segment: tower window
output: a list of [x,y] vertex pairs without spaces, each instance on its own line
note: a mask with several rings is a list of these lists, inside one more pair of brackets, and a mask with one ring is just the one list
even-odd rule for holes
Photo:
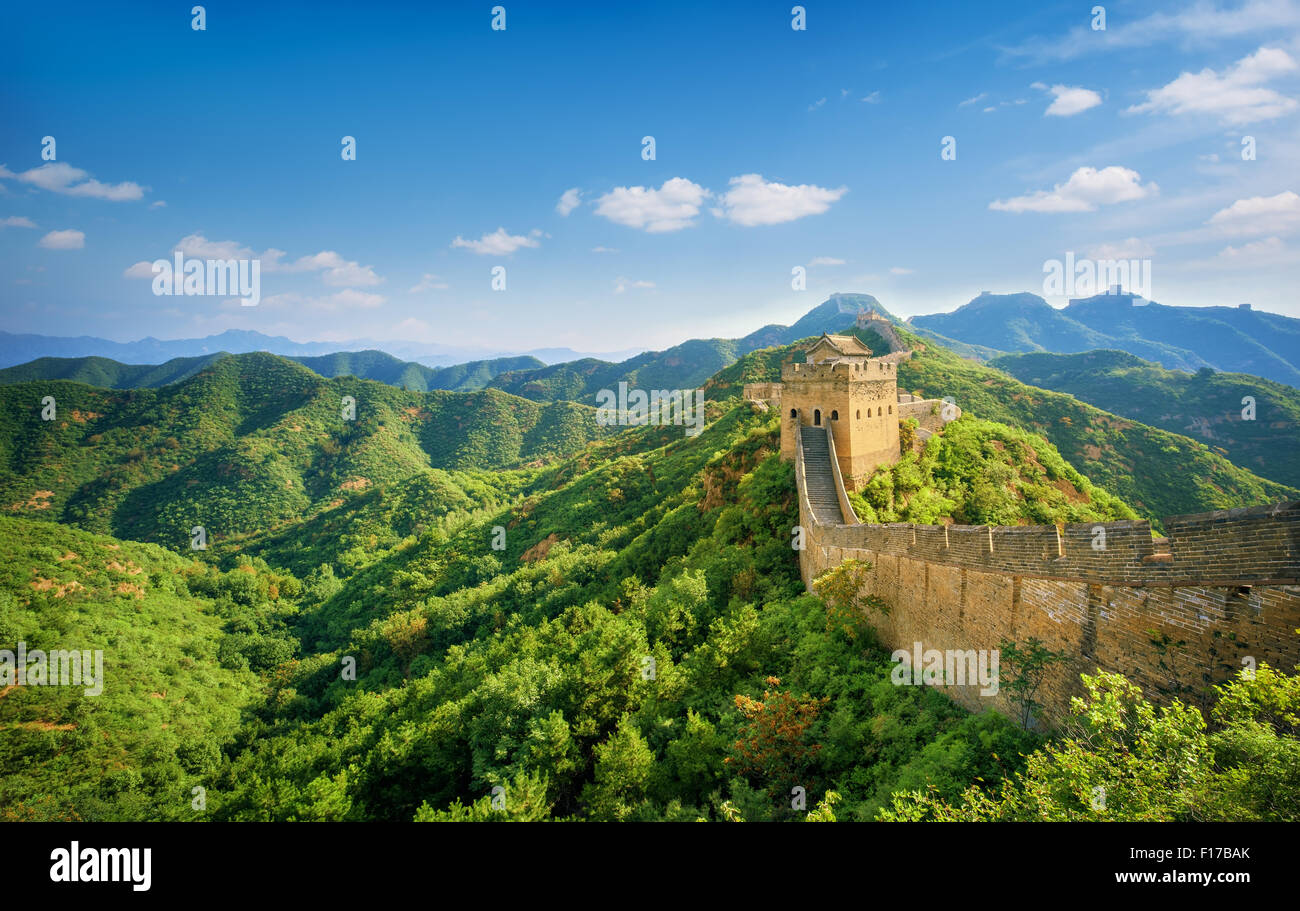
[[790,417],[793,418],[797,418],[798,414],[796,409],[792,408],[790,412]]
[[862,416],[861,411],[859,408],[856,412],[856,419],[860,420]]
[[833,410],[831,414],[831,421],[839,421],[838,414],[838,410]]
[[889,409],[888,413],[892,415],[893,413],[893,409],[892,405],[889,405],[888,408]]
[[821,413],[820,409],[815,409],[814,414],[814,426],[821,426]]

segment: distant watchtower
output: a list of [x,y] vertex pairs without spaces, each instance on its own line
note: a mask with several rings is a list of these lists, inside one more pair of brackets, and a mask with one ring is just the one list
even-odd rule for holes
[[830,427],[841,473],[847,489],[857,491],[877,466],[896,463],[900,458],[898,402],[895,360],[870,357],[872,353],[857,337],[825,334],[808,350],[805,364],[789,364],[782,369],[781,422],[781,451],[783,460],[795,458],[795,426]]

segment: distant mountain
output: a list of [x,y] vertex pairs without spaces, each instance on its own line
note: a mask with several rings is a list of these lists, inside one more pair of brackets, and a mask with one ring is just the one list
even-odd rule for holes
[[1191,371],[1208,366],[1217,370],[1248,373],[1300,387],[1300,320],[1243,307],[1175,307],[1147,301],[1130,294],[1102,294],[1075,300],[1059,311],[1034,293],[992,294],[985,292],[952,313],[912,317],[911,325],[920,331],[1003,352],[1034,352],[1075,353],[1098,349],[1123,350],[1171,369]]
[[[1300,485],[1300,389],[1241,373],[1221,373],[1205,368],[1195,373],[1171,371],[1122,351],[1101,350],[1077,354],[1034,353],[1002,356],[989,364],[1033,386],[1067,393],[1114,414],[1197,439],[1235,464],[1260,476],[1296,487]],[[1246,410],[1243,401],[1249,397],[1254,403],[1253,412]]]
[[[288,357],[314,357],[341,351],[382,350],[399,359],[415,361],[431,368],[511,356],[533,356],[544,365],[593,355],[566,348],[546,348],[525,352],[472,348],[396,340],[355,339],[342,342],[297,342],[282,336],[271,336],[255,331],[229,330],[222,333],[202,338],[165,340],[147,338],[132,342],[116,342],[91,336],[65,337],[0,332],[0,367],[7,367],[46,357],[67,358],[101,357],[136,365],[155,365],[177,358],[202,357],[222,352],[239,353],[263,351]],[[638,353],[641,349],[629,349],[604,356],[620,359]]]
[[[540,360],[529,356],[502,358],[435,368],[396,358],[384,352],[383,351],[337,352],[322,356],[290,358],[324,377],[351,376],[379,381],[413,391],[444,390],[466,391],[486,388],[491,380],[503,372],[545,366]],[[64,379],[112,389],[157,388],[187,379],[218,359],[230,356],[229,351],[192,358],[176,358],[159,365],[131,365],[100,357],[68,358],[42,358],[17,366],[0,369],[0,385],[41,380]]]
[[[837,292],[790,326],[768,325],[740,339],[692,339],[662,351],[641,353],[619,362],[587,357],[551,364],[529,355],[481,360],[435,368],[378,350],[285,355],[325,377],[351,375],[417,391],[440,389],[463,390],[493,388],[538,402],[567,400],[593,404],[599,389],[616,389],[621,381],[642,389],[686,389],[699,387],[713,375],[751,351],[843,329],[853,324],[859,312],[871,310],[892,321],[899,322],[872,295]],[[178,357],[157,365],[128,364],[104,357],[45,357],[0,370],[0,384],[64,378],[107,388],[156,388],[188,378],[214,360],[236,352],[220,352],[193,357]],[[255,333],[226,333],[208,340],[232,341],[237,349],[260,341],[271,345],[309,347]],[[171,346],[178,343],[150,341],[155,345]],[[551,354],[565,349],[541,349]]]
[[662,351],[644,353],[618,363],[594,359],[585,359],[528,370],[503,373],[488,385],[537,401],[571,400],[591,404],[600,389],[617,389],[619,382],[627,382],[630,387],[645,389],[683,389],[700,387],[710,378],[745,355],[758,349],[789,344],[800,339],[843,330],[853,324],[859,312],[873,310],[892,322],[900,323],[871,294],[835,293],[789,327],[771,323],[739,339],[692,339]]
[[430,367],[414,362],[401,360],[381,351],[370,350],[358,352],[338,352],[324,356],[291,358],[323,376],[333,377],[350,375],[382,382],[415,391],[438,390],[474,390],[486,388],[493,379],[504,372],[543,367],[543,362],[533,356],[518,356],[476,361],[444,367]]

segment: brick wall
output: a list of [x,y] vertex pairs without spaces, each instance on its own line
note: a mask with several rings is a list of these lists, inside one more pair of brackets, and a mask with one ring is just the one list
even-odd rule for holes
[[[1242,667],[1244,657],[1292,671],[1300,660],[1300,502],[1170,518],[1168,546],[1156,546],[1147,522],[1115,522],[1063,527],[986,527],[887,525],[815,526],[800,487],[800,516],[808,544],[800,559],[805,583],[851,558],[873,564],[862,593],[882,597],[890,612],[870,614],[873,627],[887,648],[911,650],[916,641],[925,649],[993,650],[1004,639],[1023,644],[1032,636],[1071,657],[1050,670],[1038,696],[1049,724],[1067,712],[1070,697],[1082,693],[1079,674],[1104,670],[1122,673],[1158,702],[1176,697],[1205,707],[1211,684],[1222,682]],[[1014,711],[1004,694],[983,697],[978,686],[948,686],[951,697],[974,711],[990,706],[1009,714]],[[1105,548],[1093,548],[1098,526],[1105,531]]]

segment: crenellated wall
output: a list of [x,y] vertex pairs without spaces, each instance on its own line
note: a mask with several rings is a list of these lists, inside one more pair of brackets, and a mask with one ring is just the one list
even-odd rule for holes
[[[995,650],[1002,639],[1023,644],[1032,636],[1070,659],[1051,668],[1038,695],[1048,723],[1062,718],[1072,696],[1082,693],[1079,675],[1102,669],[1122,673],[1159,701],[1175,698],[1205,706],[1210,688],[1242,668],[1244,659],[1293,671],[1300,656],[1300,502],[1167,518],[1168,540],[1154,541],[1146,521],[1038,527],[871,525],[816,525],[806,501],[803,464],[796,464],[800,509],[806,544],[800,558],[805,583],[851,559],[871,563],[862,592],[880,597],[890,610],[869,615],[874,629],[887,648],[957,650]],[[976,711],[990,705],[1011,714],[1005,693],[985,697],[972,685],[945,687],[955,700]]]

